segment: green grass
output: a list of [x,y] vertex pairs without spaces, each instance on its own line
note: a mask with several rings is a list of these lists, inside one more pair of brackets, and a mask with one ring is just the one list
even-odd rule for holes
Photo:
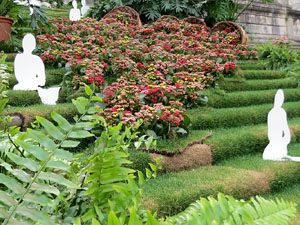
[[[239,107],[264,104],[271,103],[273,103],[275,94],[278,90],[262,90],[260,91],[243,91],[228,93],[213,94],[209,93],[207,94],[208,98],[208,105],[215,108],[220,108]],[[289,89],[284,89],[285,101],[285,102],[289,102],[300,101],[300,88],[298,89],[293,88]]]
[[[203,129],[226,128],[258,124],[262,123],[266,123],[269,111],[273,108],[273,104],[264,104],[262,105],[251,106],[243,107],[214,109],[212,108],[201,108],[189,110],[188,109],[187,114],[191,120],[191,128],[195,130],[198,129]],[[297,117],[300,117],[300,106],[299,102],[286,102],[283,106],[287,113],[289,119]]]
[[[193,130],[188,137],[184,138],[180,138],[175,140],[158,140],[158,147],[163,149],[167,149],[173,151],[177,151],[182,148],[183,148],[189,143],[196,140],[200,140],[204,136],[212,132],[213,136],[205,141],[205,144],[209,144],[211,146],[213,154],[213,163],[215,164],[227,159],[234,157],[239,156],[250,154],[261,153],[262,155],[264,148],[268,145],[267,130],[267,124],[260,124],[258,125],[246,126],[242,128],[216,129],[218,130]],[[293,143],[300,142],[300,118],[294,118],[289,121],[289,125],[292,132],[292,139]],[[290,155],[293,155],[293,150]]]
[[261,155],[255,155],[240,158],[236,158],[221,165],[210,167],[204,167],[196,169],[192,171],[186,171],[178,173],[168,174],[162,175],[146,184],[143,198],[144,206],[152,210],[157,210],[159,215],[163,216],[176,214],[181,211],[190,204],[201,197],[214,196],[219,192],[231,195],[237,198],[247,199],[255,195],[260,195],[277,191],[294,183],[300,183],[300,164],[292,162],[283,162],[263,161]]
[[282,71],[270,70],[243,70],[243,74],[246,79],[276,79],[285,78],[285,75],[286,73]]
[[298,86],[298,82],[294,79],[290,78],[284,78],[286,79],[265,80],[252,80],[232,79],[225,79],[225,81],[223,81],[219,82],[219,87],[224,90],[229,92],[240,91],[261,90],[277,89],[282,88],[280,89],[287,88],[295,88]]

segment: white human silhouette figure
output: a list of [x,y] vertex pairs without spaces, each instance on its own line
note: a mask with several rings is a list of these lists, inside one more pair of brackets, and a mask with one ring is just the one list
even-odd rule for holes
[[13,88],[15,90],[37,90],[38,86],[44,86],[46,81],[45,70],[44,64],[40,57],[32,54],[32,52],[36,46],[36,42],[35,37],[31,34],[26,34],[23,39],[22,46],[23,44],[23,53],[16,55],[14,63],[14,73],[16,78],[18,82]]
[[77,8],[77,4],[76,0],[74,0],[72,1],[73,9],[70,10],[69,19],[72,21],[76,21],[80,20],[81,16],[81,14],[80,9]]
[[263,159],[266,160],[282,161],[286,158],[289,158],[288,153],[287,147],[291,140],[291,136],[290,131],[288,125],[286,112],[282,107],[284,100],[284,93],[282,89],[279,89],[275,96],[274,102],[274,106],[268,115],[268,137],[270,141],[268,145],[265,149],[263,155]]
[[89,9],[89,7],[90,6],[86,5],[86,0],[81,0],[82,7],[81,10],[81,16],[83,17]]
[[43,104],[52,105],[56,105],[56,101],[58,100],[60,87],[54,87],[46,89],[45,89],[38,87],[38,93],[40,97]]

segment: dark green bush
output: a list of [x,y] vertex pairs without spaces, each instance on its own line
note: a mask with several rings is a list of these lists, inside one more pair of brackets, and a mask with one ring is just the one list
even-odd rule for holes
[[151,158],[149,154],[149,153],[144,152],[136,150],[130,150],[129,153],[130,153],[129,160],[130,162],[131,160],[132,164],[128,165],[128,167],[133,169],[138,170],[144,173],[146,168],[150,168],[149,163],[153,163]]

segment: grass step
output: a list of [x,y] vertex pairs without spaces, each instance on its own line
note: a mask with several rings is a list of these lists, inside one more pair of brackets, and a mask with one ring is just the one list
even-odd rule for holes
[[[258,105],[262,104],[273,103],[274,101],[274,97],[277,90],[263,90],[259,91],[244,91],[228,93],[205,93],[208,97],[208,105],[214,108],[219,108],[240,107],[254,105]],[[291,88],[289,89],[284,89],[285,98],[285,102],[300,101],[300,89]]]
[[295,88],[298,86],[298,82],[294,79],[288,78],[283,78],[285,79],[265,80],[252,80],[232,79],[226,79],[223,81],[219,82],[219,87],[224,90],[230,92],[239,91],[260,90],[278,89],[281,88],[281,89],[286,88]]
[[250,80],[257,79],[276,79],[285,78],[286,72],[273,70],[243,70],[243,72],[242,72],[245,78]]
[[[262,104],[264,105],[259,105],[243,107],[215,109],[211,108],[201,108],[189,110],[188,109],[187,114],[191,120],[191,128],[195,130],[203,129],[227,128],[258,124],[267,122],[267,116],[269,112],[273,107],[273,104]],[[286,111],[289,119],[297,117],[300,117],[300,102],[288,102],[284,103],[283,107]]]
[[31,123],[35,121],[36,116],[41,116],[49,120],[53,120],[51,118],[51,112],[55,111],[66,118],[69,121],[73,121],[73,116],[77,115],[77,111],[75,107],[72,103],[65,103],[67,104],[49,105],[44,105],[42,104],[38,105],[34,105],[26,107],[12,107],[7,109],[5,113],[7,114],[16,113],[21,113],[24,117],[25,119],[23,128],[31,127]]
[[246,64],[238,64],[239,68],[242,70],[265,70],[266,68],[266,66],[262,63],[246,63],[248,64],[244,63]]
[[[269,141],[267,135],[267,124],[260,124],[258,125],[246,126],[239,128],[235,128],[212,130],[197,130],[191,131],[189,136],[185,138],[181,138],[174,140],[168,140],[158,141],[158,148],[163,149],[167,149],[170,151],[178,151],[178,149],[183,148],[189,143],[196,140],[199,140],[208,134],[212,134],[213,136],[205,141],[205,145],[206,144],[210,145],[212,150],[213,156],[213,163],[215,164],[224,160],[234,157],[249,154],[258,153],[262,154]],[[289,125],[292,135],[292,142],[296,143],[300,142],[300,118],[296,118],[289,120]]]
[[255,195],[260,195],[277,191],[296,183],[300,183],[300,164],[293,162],[284,162],[264,161],[261,154],[239,158],[235,158],[220,165],[199,168],[192,171],[188,171],[177,173],[164,174],[155,179],[149,181],[145,186],[142,200],[144,207],[153,211],[157,211],[160,216],[167,216],[176,214],[185,209],[188,205],[201,197],[216,196],[219,191],[233,196],[237,198],[248,199]]

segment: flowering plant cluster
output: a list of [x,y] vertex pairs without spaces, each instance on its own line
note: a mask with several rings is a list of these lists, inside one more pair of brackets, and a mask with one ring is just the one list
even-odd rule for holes
[[[202,90],[208,87],[213,87],[220,76],[231,76],[237,68],[234,61],[242,56],[255,55],[254,51],[248,51],[246,47],[238,44],[238,36],[236,32],[226,31],[209,36],[209,28],[204,26],[168,21],[156,22],[151,25],[145,25],[142,29],[126,15],[115,15],[99,21],[89,18],[74,22],[59,18],[51,20],[58,28],[51,33],[38,36],[40,47],[45,50],[42,54],[45,63],[56,64],[49,58],[50,54],[63,65],[69,63],[70,70],[65,77],[66,83],[70,89],[77,90],[85,84],[94,84],[104,97],[104,102],[102,115],[106,118],[109,124],[113,125],[122,122],[125,126],[130,124],[135,125],[139,119],[144,119],[144,131],[151,130],[160,136],[166,135],[173,130],[181,134],[187,134],[188,119],[184,115],[185,109],[200,106],[207,100],[202,94]],[[109,84],[104,81],[114,76],[117,81]]]

